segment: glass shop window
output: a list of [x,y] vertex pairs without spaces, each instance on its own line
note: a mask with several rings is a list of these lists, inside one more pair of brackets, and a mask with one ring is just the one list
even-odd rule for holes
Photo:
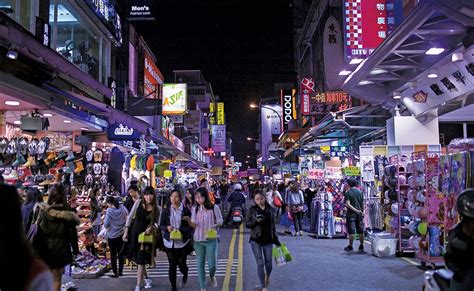
[[5,13],[21,25],[26,29],[31,31],[30,23],[32,12],[32,3],[35,3],[31,0],[0,0],[0,11]]
[[[59,0],[57,6],[57,28],[56,49],[57,52],[88,74],[99,80],[100,60],[104,62],[106,58],[100,58],[101,50],[100,43],[101,39],[101,35],[95,32],[81,16],[76,12],[74,7],[65,0]],[[50,12],[49,21],[52,28],[55,22],[55,7],[53,3],[50,7]]]

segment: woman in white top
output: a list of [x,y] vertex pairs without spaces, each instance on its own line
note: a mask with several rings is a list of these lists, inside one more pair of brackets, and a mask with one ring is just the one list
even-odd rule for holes
[[266,200],[269,205],[276,210],[276,214],[275,217],[277,217],[281,207],[281,205],[279,206],[275,205],[275,199],[279,199],[279,200],[282,205],[283,201],[281,194],[278,191],[276,185],[271,185],[270,183],[269,187],[269,191],[266,194]]
[[211,204],[208,191],[204,188],[198,188],[195,196],[197,204],[196,206],[192,211],[191,218],[187,217],[183,217],[194,229],[194,247],[197,257],[198,267],[199,283],[201,290],[206,290],[205,262],[207,256],[211,283],[214,288],[217,287],[217,281],[215,276],[217,263],[217,249],[218,243],[216,234],[217,228],[222,227],[223,219],[219,208]]

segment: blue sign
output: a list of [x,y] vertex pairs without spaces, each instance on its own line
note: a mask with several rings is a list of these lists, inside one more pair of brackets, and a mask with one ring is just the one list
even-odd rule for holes
[[108,128],[107,133],[108,139],[112,141],[136,141],[140,140],[140,135],[139,131],[131,127],[129,128],[128,126],[121,124],[113,124]]

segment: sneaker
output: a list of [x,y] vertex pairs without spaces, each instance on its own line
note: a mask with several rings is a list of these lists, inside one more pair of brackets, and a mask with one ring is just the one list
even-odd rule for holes
[[196,256],[196,252],[194,251],[191,251],[193,252],[189,255],[193,256]]
[[350,246],[345,247],[344,250],[347,251],[353,251],[353,247],[349,245]]
[[135,291],[141,291],[140,285],[139,287],[138,284],[135,288]]
[[119,277],[118,274],[109,274],[108,277],[113,278],[118,278]]
[[212,287],[216,288],[218,287],[218,283],[216,277],[214,276],[215,277],[210,277],[211,285]]
[[145,289],[149,289],[152,288],[152,280],[150,279],[146,279],[144,280],[145,284],[144,287]]
[[184,288],[186,286],[187,282],[188,281],[180,280],[178,288]]
[[362,245],[361,245],[358,247],[358,251],[361,252],[365,252],[364,250],[364,246]]
[[300,231],[299,234],[301,236],[303,236],[303,231]]

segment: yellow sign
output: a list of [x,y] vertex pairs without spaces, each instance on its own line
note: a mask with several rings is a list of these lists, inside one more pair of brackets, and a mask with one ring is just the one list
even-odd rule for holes
[[344,168],[344,175],[349,176],[359,176],[361,175],[360,168],[355,166],[349,166]]
[[224,105],[224,103],[223,102],[219,102],[218,104],[217,102],[217,124],[220,125],[224,125],[225,123]]
[[216,124],[215,108],[214,104],[216,104],[212,102],[208,105],[210,105],[210,114],[209,121],[211,125]]
[[322,152],[329,152],[330,150],[330,146],[321,146],[320,149]]

